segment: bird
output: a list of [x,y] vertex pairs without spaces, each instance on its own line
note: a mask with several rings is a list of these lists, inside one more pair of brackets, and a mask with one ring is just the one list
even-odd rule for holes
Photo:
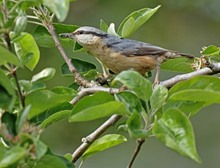
[[82,46],[89,52],[93,55],[106,67],[115,74],[119,74],[121,72],[125,70],[133,70],[139,72],[143,77],[147,73],[156,68],[156,73],[154,81],[155,83],[159,83],[159,77],[160,67],[161,63],[162,63],[169,59],[179,58],[180,57],[193,58],[195,57],[189,54],[181,53],[163,48],[152,44],[130,39],[120,37],[120,36],[109,34],[97,28],[88,26],[84,26],[77,28],[74,32],[68,33],[63,33],[59,35],[62,37],[69,38],[74,40]]

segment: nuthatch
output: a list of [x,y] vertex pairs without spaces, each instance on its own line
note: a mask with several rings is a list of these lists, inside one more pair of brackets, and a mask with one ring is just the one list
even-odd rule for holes
[[190,55],[169,50],[147,43],[142,42],[123,38],[114,35],[108,34],[96,28],[92,27],[85,26],[79,28],[71,33],[67,33],[59,34],[63,37],[67,37],[73,39],[94,55],[96,57],[111,71],[116,74],[120,73],[122,71],[131,69],[136,71],[143,75],[156,67],[157,69],[156,77],[155,78],[157,82],[160,68],[160,64],[166,60],[180,57],[195,58]]

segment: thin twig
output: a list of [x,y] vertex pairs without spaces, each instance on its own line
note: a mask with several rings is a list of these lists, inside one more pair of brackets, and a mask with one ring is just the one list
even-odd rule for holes
[[70,103],[74,105],[75,104],[81,99],[85,96],[101,91],[111,93],[109,94],[114,94],[119,92],[119,89],[117,88],[107,88],[100,86],[94,86],[96,87],[88,88],[83,88],[78,92],[77,96],[72,99]]
[[30,21],[26,21],[29,23],[41,26],[44,26],[42,23],[34,21],[28,20]]
[[[19,98],[21,103],[22,107],[25,107],[24,96],[22,94],[21,88],[19,83],[17,74],[14,66],[12,64],[11,66],[11,73],[13,76],[14,77],[17,89]],[[4,21],[5,25],[7,23],[9,16],[9,14],[7,10],[7,1],[5,0],[3,0],[3,5],[1,10],[2,10]],[[9,32],[7,31],[4,32],[4,38],[3,36],[6,46],[11,53],[12,51],[11,40],[9,34]]]
[[127,168],[131,168],[137,156],[140,151],[142,146],[145,141],[144,139],[141,139],[137,140],[137,146],[134,152],[130,162],[128,166],[127,167]]
[[113,115],[105,122],[92,133],[85,138],[83,138],[83,143],[76,149],[72,155],[72,162],[74,162],[75,163],[83,154],[94,141],[103,133],[110,127],[114,125],[121,117],[121,115],[120,115],[114,114],[116,115]]
[[168,88],[172,87],[175,84],[181,81],[193,78],[193,77],[203,75],[211,75],[215,74],[220,73],[220,63],[213,63],[211,68],[206,67],[196,71],[190,73],[179,75],[176,76],[167,80],[160,82],[160,85],[162,85]]
[[72,72],[72,73],[75,77],[75,81],[81,86],[88,87],[92,87],[92,84],[81,76],[80,73],[79,73],[71,62],[71,59],[69,59],[60,43],[57,36],[55,32],[55,29],[53,25],[51,24],[47,24],[46,27],[54,40],[55,44],[57,47],[59,51],[69,68],[70,72]]
[[30,15],[27,15],[27,18],[30,19],[34,19],[40,21],[38,17]]
[[4,23],[6,23],[8,21],[8,17],[7,4],[6,0],[3,0],[3,5],[1,11],[2,9]]
[[94,85],[95,84],[88,81],[80,75],[80,73],[76,70],[75,66],[71,63],[71,59],[69,59],[60,42],[55,31],[55,29],[48,15],[47,17],[46,14],[45,15],[44,10],[42,6],[40,9],[40,10],[45,20],[43,21],[42,22],[45,27],[48,31],[52,37],[54,41],[56,46],[60,53],[67,65],[70,71],[74,76],[75,77],[75,81],[81,86],[88,87],[93,87]]
[[19,5],[24,1],[21,0],[17,2],[16,3],[11,9],[11,10],[7,13],[12,14],[12,11],[13,13],[15,9],[16,10]]
[[12,74],[13,74],[15,80],[16,86],[18,90],[18,93],[22,107],[24,108],[25,106],[25,98],[22,93],[18,79],[16,70],[14,70]]
[[[25,102],[24,97],[22,93],[18,78],[17,73],[13,65],[11,65],[11,71],[13,72],[11,72],[15,80],[16,85],[18,93],[18,94],[22,107],[25,107]],[[11,39],[10,41],[9,33],[5,33],[4,36],[4,38],[6,42],[8,50],[12,52]]]

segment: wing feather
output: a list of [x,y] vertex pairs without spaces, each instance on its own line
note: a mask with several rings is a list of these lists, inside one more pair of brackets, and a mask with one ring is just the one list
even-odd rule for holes
[[162,55],[169,51],[169,50],[147,43],[137,41],[128,39],[118,38],[117,40],[111,41],[110,39],[108,46],[110,47],[117,52],[119,52],[123,54],[123,55],[130,56],[142,56],[151,55],[155,55],[157,56]]

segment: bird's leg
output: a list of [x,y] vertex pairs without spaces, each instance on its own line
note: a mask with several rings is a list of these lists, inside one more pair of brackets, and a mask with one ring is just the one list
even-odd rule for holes
[[162,55],[157,58],[156,69],[156,74],[154,80],[154,85],[155,85],[159,84],[159,80],[160,68],[161,63],[163,63],[167,58],[163,55]]
[[159,84],[159,79],[160,69],[160,65],[159,61],[156,65],[156,72],[153,85],[155,86],[155,85]]
[[98,61],[101,65],[103,74],[98,78],[95,80],[102,85],[103,85],[107,84],[108,86],[108,80],[110,76],[110,74],[108,70],[104,65],[99,59],[97,59]]

